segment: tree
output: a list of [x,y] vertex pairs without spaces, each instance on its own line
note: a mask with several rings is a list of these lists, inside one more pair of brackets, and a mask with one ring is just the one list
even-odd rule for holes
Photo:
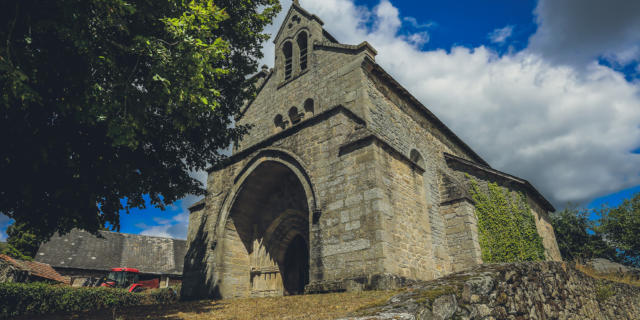
[[38,236],[30,231],[25,223],[18,224],[14,223],[7,228],[6,232],[8,236],[7,241],[7,245],[13,249],[19,252],[21,256],[15,256],[18,258],[23,258],[25,257],[34,258],[36,254],[39,247],[43,240],[43,238]]
[[605,207],[599,211],[599,224],[595,229],[601,233],[606,240],[616,247],[622,262],[636,267],[640,267],[640,193],[634,195],[631,199],[625,199],[619,206],[612,208]]
[[57,231],[66,232],[76,226],[93,232],[108,224],[119,230],[119,211],[145,207],[143,195],[148,194],[152,205],[162,208],[188,194],[204,195],[203,185],[188,174],[222,160],[220,150],[241,138],[248,128],[244,126],[231,127],[232,117],[238,115],[241,105],[255,94],[249,75],[256,71],[262,42],[269,37],[261,32],[281,8],[276,0],[141,0],[7,0],[0,5],[0,134],[3,138],[0,153],[0,211],[39,235],[50,236]]
[[594,232],[594,222],[589,219],[589,211],[585,210],[580,210],[574,207],[569,207],[552,215],[551,220],[555,233],[557,242],[562,256],[567,260],[579,261],[586,260],[593,258],[605,258],[614,261],[619,261],[615,248],[603,240],[601,234]]

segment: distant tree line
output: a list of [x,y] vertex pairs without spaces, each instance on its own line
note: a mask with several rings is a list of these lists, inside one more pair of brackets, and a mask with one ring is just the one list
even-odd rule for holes
[[625,199],[619,206],[613,207],[604,206],[598,209],[581,209],[574,207],[568,207],[552,216],[552,223],[561,254],[565,260],[582,261],[594,258],[604,258],[627,265],[640,268],[640,192],[629,199]]

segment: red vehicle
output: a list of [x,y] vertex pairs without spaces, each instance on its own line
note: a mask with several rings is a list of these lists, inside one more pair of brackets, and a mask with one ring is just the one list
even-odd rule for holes
[[139,281],[139,270],[134,268],[113,268],[104,281],[100,286],[102,287],[121,288],[127,288],[129,292],[140,292],[150,288],[159,288],[159,279],[155,279],[143,281]]

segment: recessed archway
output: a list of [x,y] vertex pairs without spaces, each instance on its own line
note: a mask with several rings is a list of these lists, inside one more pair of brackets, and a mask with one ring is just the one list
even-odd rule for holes
[[220,292],[223,297],[272,296],[304,293],[304,286],[308,283],[309,263],[309,209],[305,189],[298,177],[289,167],[277,161],[263,161],[254,168],[241,183],[224,225],[224,231],[221,241],[221,275]]

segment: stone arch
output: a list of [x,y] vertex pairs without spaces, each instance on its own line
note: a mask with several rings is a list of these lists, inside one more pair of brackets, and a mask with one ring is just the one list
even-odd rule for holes
[[280,130],[284,130],[286,127],[286,121],[281,114],[279,114],[274,117],[274,126]]
[[309,282],[309,235],[312,208],[315,208],[315,201],[310,201],[307,191],[310,187],[304,177],[300,178],[300,173],[296,165],[279,158],[258,155],[243,171],[233,187],[235,193],[226,207],[224,215],[218,226],[220,233],[217,247],[219,260],[218,269],[220,282],[218,289],[222,297],[271,296],[303,293],[304,286]]
[[227,196],[226,196],[218,216],[220,216],[216,224],[216,230],[222,230],[229,213],[230,207],[236,200],[238,194],[243,184],[250,174],[262,163],[266,161],[272,161],[279,162],[288,167],[298,178],[302,184],[306,194],[309,211],[308,214],[311,218],[313,213],[318,210],[317,201],[314,184],[308,172],[309,171],[303,161],[296,155],[285,149],[271,147],[260,150],[256,154],[240,171],[234,179],[234,185]]
[[315,111],[314,99],[309,98],[305,100],[304,104],[304,108],[305,114],[307,114],[311,116],[314,115]]
[[298,108],[294,106],[290,108],[288,114],[292,125],[294,125],[300,122],[302,119],[304,115],[304,113],[299,112]]

